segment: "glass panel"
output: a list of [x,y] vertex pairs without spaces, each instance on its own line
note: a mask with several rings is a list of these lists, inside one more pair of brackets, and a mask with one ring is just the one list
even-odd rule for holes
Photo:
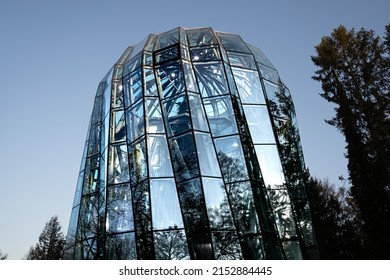
[[263,177],[265,183],[268,188],[279,188],[285,183],[283,171],[278,151],[276,145],[255,145],[255,149],[260,166]]
[[291,206],[290,201],[287,190],[269,190],[268,192],[270,200],[273,210],[279,234],[282,239],[289,239],[296,236],[296,227]]
[[[132,72],[140,66],[142,61],[142,54],[141,52],[137,52],[137,50],[136,50],[131,53],[136,55],[130,59],[131,60],[127,62],[124,67],[124,76],[125,76]],[[131,56],[133,56],[132,54]]]
[[142,138],[141,139],[129,145],[129,156],[131,175],[131,180],[132,184],[137,184],[142,181],[147,177],[146,148],[145,140],[146,139]]
[[220,177],[221,175],[218,163],[215,152],[214,146],[210,134],[204,133],[195,132],[195,139],[197,147],[197,151],[201,174],[203,176],[213,176]]
[[205,234],[205,233],[202,234],[196,234],[193,236],[187,236],[188,241],[188,245],[190,249],[191,253],[193,259],[200,260],[209,260],[214,259],[211,237],[209,233]]
[[167,144],[167,139],[166,141],[165,135],[149,135],[148,138],[148,151],[149,173],[149,177],[172,177],[173,175],[171,162]]
[[88,158],[87,161],[85,171],[84,181],[83,190],[83,195],[94,192],[96,191],[98,187],[98,183],[100,182],[99,172],[100,168],[100,157],[98,156],[93,156],[95,157]]
[[80,211],[79,220],[77,230],[77,240],[82,240],[90,238],[96,236],[97,234],[99,222],[98,217],[98,201],[97,196],[93,195],[90,195],[82,197]]
[[220,55],[218,46],[209,46],[211,47],[195,48],[191,48],[191,58],[193,62],[210,61],[217,60],[221,60],[221,56]]
[[191,130],[191,124],[188,106],[187,95],[182,95],[178,97],[168,100],[163,103],[163,107],[165,110],[166,119],[167,123],[167,128],[169,136],[171,136],[185,132]]
[[257,70],[255,62],[252,55],[239,53],[229,52],[228,53],[229,61],[232,66],[236,66],[250,69],[255,70]]
[[271,123],[267,108],[266,106],[244,105],[243,107],[249,128],[253,143],[256,144],[275,143],[275,140]]
[[231,182],[240,181],[248,179],[248,173],[246,167],[245,160],[241,145],[240,140],[238,136],[231,136],[227,137],[215,139],[215,143],[217,151],[219,161],[224,178],[227,183]]
[[[77,225],[79,216],[79,212],[80,208],[78,205],[77,207],[73,208],[71,214],[70,220],[67,233],[66,240],[65,248],[68,248],[75,245],[77,229]],[[71,258],[73,257],[72,255]]]
[[129,170],[128,161],[127,148],[126,144],[120,144],[116,145],[109,146],[108,174],[108,184],[114,184],[121,183],[129,181]]
[[154,237],[156,260],[186,260],[190,259],[188,251],[187,243],[185,234],[184,230],[171,230],[167,231],[162,231],[154,232]]
[[107,253],[106,259],[111,260],[133,260],[137,259],[136,251],[135,238],[134,233],[127,233],[125,234],[121,234],[107,237],[106,242],[106,255]]
[[194,129],[204,131],[208,131],[207,119],[206,119],[204,110],[200,95],[194,94],[189,94],[189,103],[191,112],[192,124]]
[[265,259],[265,254],[263,244],[260,236],[258,235],[245,235],[240,237],[240,241],[242,252],[244,259],[253,260],[260,260]]
[[194,64],[195,70],[199,85],[199,89],[203,97],[207,97],[226,94],[228,93],[228,88],[226,80],[223,66],[221,62],[213,62],[209,63],[200,63]]
[[229,51],[236,51],[240,52],[251,53],[250,51],[239,35],[224,33],[216,32],[217,35],[221,41],[225,49]]
[[184,222],[186,226],[186,230],[189,236],[200,234],[208,231],[207,211],[204,202],[204,197],[201,188],[200,182],[199,178],[178,184],[178,190],[181,207],[182,209]]
[[144,134],[144,112],[143,103],[141,99],[140,101],[126,111],[126,115],[128,142],[130,143]]
[[287,242],[283,242],[282,245],[286,255],[286,258],[289,260],[302,260],[303,258],[299,243],[298,241],[285,241]]
[[178,45],[175,45],[171,47],[170,48],[159,51],[155,53],[155,63],[158,64],[162,63],[169,60],[176,59],[179,57],[179,50]]
[[120,108],[124,106],[124,105],[123,86],[122,81],[118,80],[120,81],[115,81],[113,82],[111,98],[111,107],[114,108]]
[[260,49],[251,45],[247,43],[246,44],[249,48],[255,57],[255,59],[256,61],[268,66],[274,69],[276,68],[272,65],[272,64]]
[[143,92],[142,83],[142,74],[141,69],[138,69],[138,70],[134,72],[129,76],[125,78],[124,79],[124,85],[125,103],[126,107],[127,107],[138,101],[142,96]]
[[126,132],[124,110],[119,110],[121,111],[112,111],[111,115],[110,136],[110,143],[114,142],[123,141],[125,140]]
[[173,166],[177,181],[181,181],[195,177],[199,175],[199,171],[198,166],[193,135],[190,133],[169,140],[169,144],[171,152]]
[[203,100],[211,131],[214,137],[219,136],[228,135],[237,133],[237,127],[235,119],[231,101],[229,96],[223,96],[225,97],[208,98]]
[[101,95],[100,97],[96,97],[94,102],[94,106],[91,119],[91,124],[94,124],[98,122],[101,122],[102,118],[103,97]]
[[97,124],[92,126],[90,130],[89,146],[88,151],[88,156],[90,156],[96,154],[100,152],[101,140],[101,131],[102,127],[101,123],[99,123]]
[[73,202],[72,208],[80,204],[80,201],[83,188],[84,176],[84,171],[80,172],[79,174],[76,189]]
[[130,188],[130,184],[121,185],[113,186],[108,188],[107,201],[107,210],[106,225],[106,229],[108,233],[116,233],[134,230],[134,224],[132,208],[132,204]]
[[185,45],[182,44],[180,45],[181,49],[181,58],[186,60],[188,61],[190,60],[190,56],[188,47]]
[[190,45],[191,46],[200,46],[204,45],[217,44],[217,41],[211,28],[202,28],[198,29],[186,30],[187,34]]
[[233,95],[238,97],[238,93],[236,85],[234,81],[233,75],[232,71],[230,67],[227,63],[224,63],[224,67],[225,69],[228,82],[230,90],[230,91]]
[[175,184],[173,179],[154,179],[150,181],[151,203],[152,209],[153,229],[156,230],[166,229],[183,228],[183,224],[178,197]]
[[[269,100],[273,100],[274,102],[279,103],[280,103],[283,96],[283,93],[282,88],[277,85],[265,80],[263,80],[265,86],[266,92],[266,94]],[[278,105],[280,104],[276,104]],[[285,106],[286,108],[286,105]]]
[[185,77],[186,86],[188,91],[197,92],[199,91],[197,84],[195,80],[194,72],[190,63],[183,61],[183,66]]
[[75,249],[75,260],[94,260],[98,258],[97,245],[97,240],[96,238],[92,238],[76,244]]
[[144,92],[145,90],[145,96],[157,96],[157,88],[155,80],[154,72],[152,68],[146,68],[145,66],[144,71],[144,79],[145,87]]
[[215,259],[220,260],[237,260],[242,259],[241,252],[240,244],[239,243],[238,238],[235,232],[223,231],[216,232],[212,232],[212,238],[214,247]]
[[226,184],[226,189],[229,199],[231,205],[231,209],[240,233],[258,233],[260,230],[259,225],[258,216],[256,212],[253,194],[251,186],[249,182],[239,182],[239,183]]
[[205,200],[211,229],[217,230],[224,229],[235,229],[231,213],[230,206],[228,199],[227,200],[226,190],[222,179],[206,178],[202,178]]
[[232,68],[233,70],[234,78],[236,82],[238,90],[242,103],[259,104],[265,104],[265,100],[257,71],[245,70],[244,69]]
[[260,63],[257,64],[260,70],[261,76],[266,79],[271,81],[272,82],[276,83],[274,84],[278,84],[280,83],[280,79],[277,71],[264,65]]
[[165,131],[162,117],[160,104],[158,98],[147,98],[146,101],[146,127],[147,133],[164,133]]
[[160,92],[164,98],[171,97],[185,90],[183,77],[180,62],[176,61],[174,62],[168,63],[161,65],[157,66],[156,70],[157,76],[157,82]]
[[143,66],[153,66],[153,54],[150,52],[144,51],[143,54]]
[[179,41],[179,28],[176,28],[158,35],[156,41],[154,50],[156,50],[164,48],[174,44],[177,44]]

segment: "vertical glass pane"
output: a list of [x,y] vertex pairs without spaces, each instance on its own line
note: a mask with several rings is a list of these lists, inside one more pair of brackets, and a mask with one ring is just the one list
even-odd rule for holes
[[275,68],[272,64],[260,49],[251,45],[247,43],[246,44],[249,48],[255,57],[255,59],[256,61],[268,66],[274,69]]
[[265,100],[263,92],[257,71],[248,70],[236,68],[232,68],[234,77],[242,103],[255,104],[265,104]]
[[155,44],[155,46],[154,50],[156,50],[164,48],[174,44],[177,44],[179,41],[179,28],[175,28],[167,32],[162,33],[158,35]]
[[[67,232],[65,248],[67,248],[71,247],[75,245],[77,229],[77,225],[79,217],[79,212],[80,208],[78,205],[77,207],[73,208],[71,214],[70,220],[68,228],[68,232]],[[70,256],[70,260],[72,257],[74,256]]]
[[199,90],[197,84],[195,80],[194,72],[190,63],[183,61],[183,66],[185,77],[185,79],[187,91],[198,92]]
[[229,96],[210,98],[204,99],[204,104],[210,127],[213,137],[219,136],[228,135],[237,133],[237,127],[235,119],[231,101]]
[[245,54],[232,52],[228,52],[229,61],[232,66],[235,66],[249,69],[256,70],[257,70],[255,60],[254,62],[253,56],[249,54]]
[[145,138],[141,138],[141,139],[129,145],[129,156],[131,175],[131,180],[132,184],[137,184],[142,181],[147,177],[146,149]]
[[102,119],[102,112],[103,98],[101,95],[100,97],[96,97],[94,102],[94,106],[91,119],[91,124],[96,124],[96,123],[101,121]]
[[[224,67],[225,69],[228,82],[230,90],[230,94],[231,92],[234,96],[238,96],[238,93],[236,84],[234,80],[232,71],[230,67],[227,63],[224,63]],[[222,53],[224,53],[223,51]]]
[[224,184],[222,179],[207,178],[202,178],[205,199],[211,230],[230,229],[235,229],[232,217],[230,208],[230,204],[227,198],[226,191]]
[[98,187],[98,183],[100,182],[99,169],[100,171],[100,157],[98,156],[93,156],[95,157],[88,158],[86,164],[84,179],[83,190],[83,195],[94,192],[96,191]]
[[238,238],[235,232],[225,231],[217,231],[212,233],[212,238],[214,247],[215,259],[220,260],[237,260],[242,259],[241,252],[240,244],[239,243]]
[[75,254],[74,256],[75,260],[96,260],[98,257],[97,242],[97,238],[90,238],[92,239],[85,240],[76,244],[75,249]]
[[268,192],[270,200],[273,210],[279,234],[282,239],[289,239],[296,236],[296,227],[291,206],[290,201],[287,190],[269,190]]
[[156,230],[166,229],[183,228],[183,224],[178,197],[175,184],[173,179],[154,179],[150,181],[151,203],[152,209],[153,229]]
[[120,80],[116,81],[113,81],[112,91],[111,98],[111,107],[114,108],[122,108],[124,105],[123,86],[122,81]]
[[107,254],[106,258],[109,260],[133,260],[137,259],[136,251],[135,238],[134,233],[125,233],[107,237],[106,242],[106,254]]
[[79,220],[78,224],[77,233],[77,240],[84,240],[96,236],[97,234],[99,222],[98,217],[98,203],[97,196],[93,195],[83,196],[81,202]]
[[154,232],[154,238],[155,256],[157,260],[188,260],[189,256],[187,242],[184,230],[171,230],[167,231],[162,231]]
[[280,83],[280,79],[278,73],[275,69],[270,68],[260,63],[257,64],[260,70],[261,75],[263,78],[268,80],[276,84],[278,84]]
[[261,238],[259,235],[255,235],[249,234],[251,235],[246,235],[240,236],[240,241],[242,252],[244,259],[253,260],[260,260],[265,259],[265,255],[263,243]]
[[145,66],[144,70],[144,74],[145,92],[145,96],[157,96],[157,90],[154,73],[152,68],[146,68]]
[[283,242],[282,245],[286,255],[286,258],[289,260],[302,260],[303,258],[299,243],[298,241],[285,241],[287,242]]
[[147,98],[146,101],[146,127],[147,133],[164,133],[165,130],[164,127],[159,100],[158,98]]
[[155,62],[156,64],[160,64],[166,61],[176,59],[179,57],[179,50],[178,45],[175,45],[171,47],[170,48],[159,51],[155,53]]
[[215,139],[215,143],[218,155],[219,162],[221,167],[221,170],[226,183],[240,181],[248,179],[248,174],[245,162],[245,160],[240,140],[238,136],[231,136],[227,137]]
[[118,111],[112,111],[111,115],[110,136],[110,143],[114,142],[123,141],[125,140],[126,133],[125,120],[124,112],[125,111],[122,110]]
[[88,152],[88,156],[90,156],[96,154],[100,152],[101,140],[101,135],[102,127],[101,123],[99,123],[92,126],[91,127],[90,132]]
[[134,222],[132,208],[132,204],[130,187],[129,183],[125,185],[121,185],[113,186],[109,187],[107,197],[107,207],[106,228],[107,233],[116,233],[134,230]]
[[258,216],[256,212],[253,194],[251,186],[249,182],[239,182],[239,183],[226,184],[226,189],[231,205],[232,212],[238,227],[239,232],[244,233],[258,233],[260,230],[259,225]]
[[207,63],[200,63],[194,64],[195,70],[196,75],[198,80],[200,93],[201,93],[203,97],[207,97],[226,94],[228,93],[228,88],[226,80],[223,66],[221,62],[211,62]]
[[157,76],[157,83],[159,88],[160,94],[161,92],[163,98],[168,98],[173,96],[184,91],[185,89],[183,76],[180,63],[178,60],[173,62],[167,63],[157,66],[156,70]]
[[269,114],[266,106],[243,105],[243,107],[251,135],[253,143],[256,144],[275,143],[275,140],[271,123]]
[[180,182],[181,181],[195,177],[199,175],[199,171],[198,167],[197,158],[193,137],[194,136],[190,133],[175,138],[169,139],[169,143],[174,171],[176,175],[176,180]]
[[128,141],[129,143],[133,141],[144,134],[145,129],[144,126],[144,114],[143,103],[141,99],[140,101],[126,111],[127,131],[128,137]]
[[190,46],[200,46],[213,44],[217,44],[217,41],[211,28],[202,28],[198,29],[186,30]]
[[204,133],[195,132],[195,139],[197,147],[197,151],[201,174],[203,176],[213,176],[220,177],[221,174],[216,156],[214,146],[210,134]]
[[260,166],[263,177],[265,183],[268,188],[279,188],[285,183],[283,171],[278,151],[276,145],[255,145],[255,149]]
[[124,79],[125,98],[125,102],[126,106],[127,107],[138,101],[142,96],[142,78],[141,69],[139,69],[133,73],[129,76]]
[[172,177],[173,175],[171,162],[167,144],[167,139],[166,141],[165,135],[150,135],[148,138],[148,151],[149,173],[149,177]]
[[108,184],[114,184],[121,183],[129,181],[129,169],[127,153],[127,146],[124,144],[120,144],[116,145],[111,145],[109,148],[108,171]]
[[180,95],[179,97],[167,100],[163,104],[165,111],[167,124],[167,128],[169,136],[179,134],[191,130],[191,124],[189,112],[188,103],[186,95]]
[[204,131],[208,131],[208,127],[202,102],[200,96],[195,94],[190,94],[189,97],[189,103],[191,112],[192,124],[194,129]]

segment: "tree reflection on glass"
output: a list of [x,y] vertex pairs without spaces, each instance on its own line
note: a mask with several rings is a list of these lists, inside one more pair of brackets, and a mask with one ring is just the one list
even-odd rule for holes
[[160,231],[154,232],[155,253],[156,259],[161,260],[182,260],[189,259],[188,249],[185,235],[184,230],[178,230],[177,227],[171,227],[166,231]]

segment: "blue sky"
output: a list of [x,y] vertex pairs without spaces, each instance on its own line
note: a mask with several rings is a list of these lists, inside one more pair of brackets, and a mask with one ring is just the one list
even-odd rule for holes
[[338,175],[347,176],[346,161],[343,156],[345,144],[342,135],[323,121],[333,115],[333,107],[319,96],[320,84],[310,79],[316,69],[310,59],[322,36],[329,35],[333,29],[341,24],[347,27],[374,29],[381,37],[384,32],[384,27],[389,21],[390,2],[386,0],[356,1],[337,0],[317,1],[281,1],[212,1],[208,0],[184,1],[165,0],[133,1],[40,0],[32,1],[13,0],[0,2],[0,214],[0,250],[7,253],[10,259],[21,259],[36,242],[46,222],[57,214],[66,234],[86,132],[98,83],[127,47],[136,44],[149,34],[166,31],[178,26],[187,27],[211,26],[216,30],[239,34],[247,42],[260,48],[277,68],[282,79],[289,88],[295,103],[306,163],[313,175],[340,186]]

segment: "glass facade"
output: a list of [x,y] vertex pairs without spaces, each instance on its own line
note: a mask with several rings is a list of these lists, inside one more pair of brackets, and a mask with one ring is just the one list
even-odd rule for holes
[[222,259],[310,259],[315,251],[310,212],[305,191],[303,157],[292,99],[274,67],[259,49],[244,42],[238,35],[216,32],[209,28],[190,29],[176,28],[168,32],[150,35],[139,44],[128,48],[98,85],[81,164],[68,231],[64,259]]

